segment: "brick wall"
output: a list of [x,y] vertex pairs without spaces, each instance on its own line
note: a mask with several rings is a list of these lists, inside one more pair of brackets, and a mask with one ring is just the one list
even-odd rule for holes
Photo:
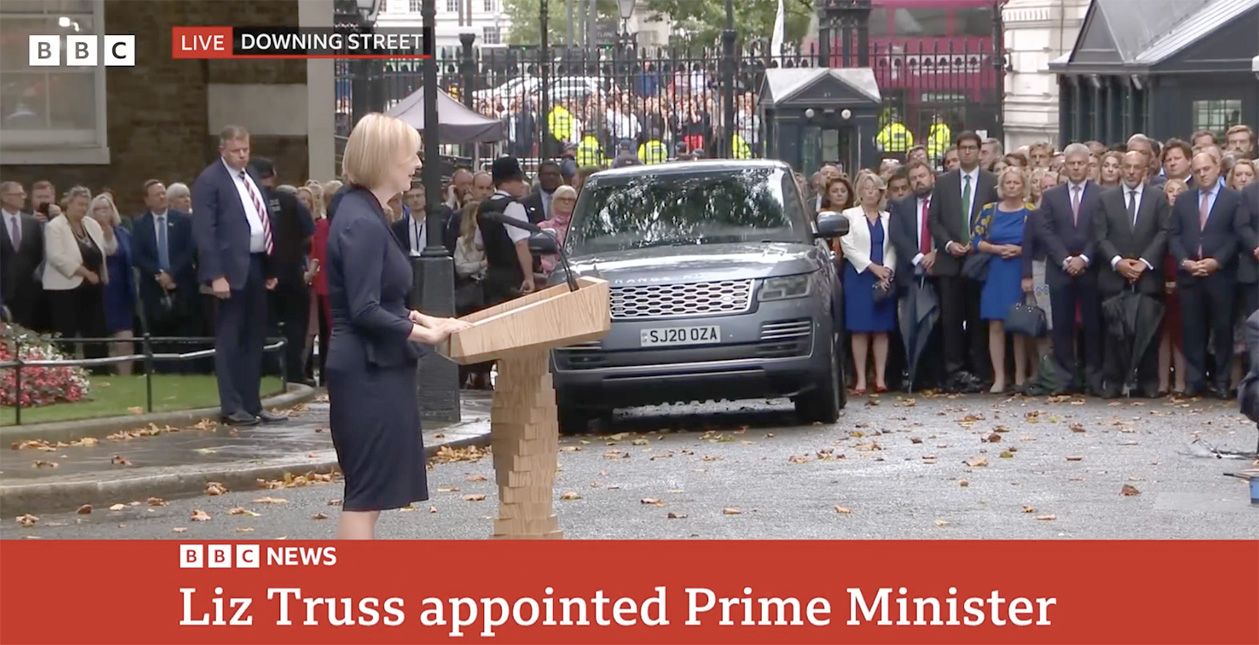
[[[0,177],[29,184],[38,179],[52,179],[60,192],[75,184],[84,184],[95,192],[106,186],[112,188],[124,215],[136,213],[143,209],[141,190],[144,181],[154,177],[169,183],[176,181],[191,183],[217,153],[217,132],[208,132],[206,84],[306,83],[306,64],[302,61],[206,61],[170,60],[172,25],[297,25],[298,0],[105,0],[105,32],[137,34],[136,67],[109,67],[106,73],[109,165],[0,165]],[[304,182],[308,169],[308,147],[304,137],[256,136],[251,143],[254,155],[273,158],[283,183]]]

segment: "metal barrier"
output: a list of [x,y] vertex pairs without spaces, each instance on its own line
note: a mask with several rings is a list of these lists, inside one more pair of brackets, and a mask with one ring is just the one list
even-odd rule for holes
[[[140,343],[144,353],[121,356],[59,360],[23,360],[21,351],[24,344],[21,339],[13,340],[15,360],[0,361],[0,370],[15,369],[15,387],[17,394],[15,405],[15,425],[21,425],[22,411],[21,398],[23,369],[37,367],[97,367],[139,362],[144,364],[146,412],[153,413],[153,385],[152,380],[155,364],[162,361],[181,362],[213,357],[216,353],[213,348],[184,353],[153,353],[153,343],[174,345],[183,344],[213,344],[215,339],[211,337],[155,337],[146,334],[133,338],[66,338],[40,337],[40,343],[71,344],[93,344]],[[270,352],[282,353],[287,344],[284,338],[273,338],[267,340],[263,348],[264,355]],[[287,368],[282,357],[279,362],[281,382],[287,382]]]

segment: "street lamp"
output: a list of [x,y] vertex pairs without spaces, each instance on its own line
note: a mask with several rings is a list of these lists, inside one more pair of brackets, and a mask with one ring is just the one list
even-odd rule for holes
[[633,13],[636,4],[636,0],[617,0],[618,9],[622,22],[622,37],[627,44],[629,40],[628,21]]
[[722,32],[723,55],[722,98],[724,104],[723,115],[723,132],[717,150],[719,155],[728,158],[733,156],[733,143],[735,120],[734,93],[735,69],[735,49],[736,33],[734,27],[733,0],[725,0],[725,27]]

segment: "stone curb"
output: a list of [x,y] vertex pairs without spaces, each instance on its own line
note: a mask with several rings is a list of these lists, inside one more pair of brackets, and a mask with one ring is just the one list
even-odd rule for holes
[[[0,427],[0,441],[7,444],[15,441],[32,440],[60,441],[67,442],[86,437],[102,438],[119,431],[145,427],[151,424],[181,427],[196,423],[202,419],[217,419],[220,412],[218,407],[134,415],[31,424],[15,425]],[[317,389],[305,385],[289,383],[287,392],[262,400],[263,406],[268,409],[287,408],[310,401],[316,397]]]
[[[286,473],[301,475],[312,471],[329,472],[338,467],[334,452],[326,449],[313,458],[285,458],[244,465],[232,462],[197,468],[167,467],[163,473],[118,479],[59,482],[0,487],[0,514],[7,517],[30,513],[34,514],[72,511],[84,504],[91,504],[99,510],[116,503],[143,502],[150,497],[173,499],[203,495],[206,483],[213,481],[223,483],[230,492],[257,491],[260,497],[270,492],[257,486],[257,479],[282,479]],[[490,442],[488,418],[480,418],[446,428],[442,432],[451,438],[425,444],[426,458],[431,458],[442,447],[488,446]],[[483,427],[473,432],[470,427],[479,424]]]

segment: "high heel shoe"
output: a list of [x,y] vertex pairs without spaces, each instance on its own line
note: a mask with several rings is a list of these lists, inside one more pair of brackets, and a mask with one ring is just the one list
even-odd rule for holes
[[866,395],[866,388],[854,388],[852,391],[853,396],[861,397]]
[[887,385],[876,385],[875,390],[874,390],[876,394],[883,394],[889,391]]

